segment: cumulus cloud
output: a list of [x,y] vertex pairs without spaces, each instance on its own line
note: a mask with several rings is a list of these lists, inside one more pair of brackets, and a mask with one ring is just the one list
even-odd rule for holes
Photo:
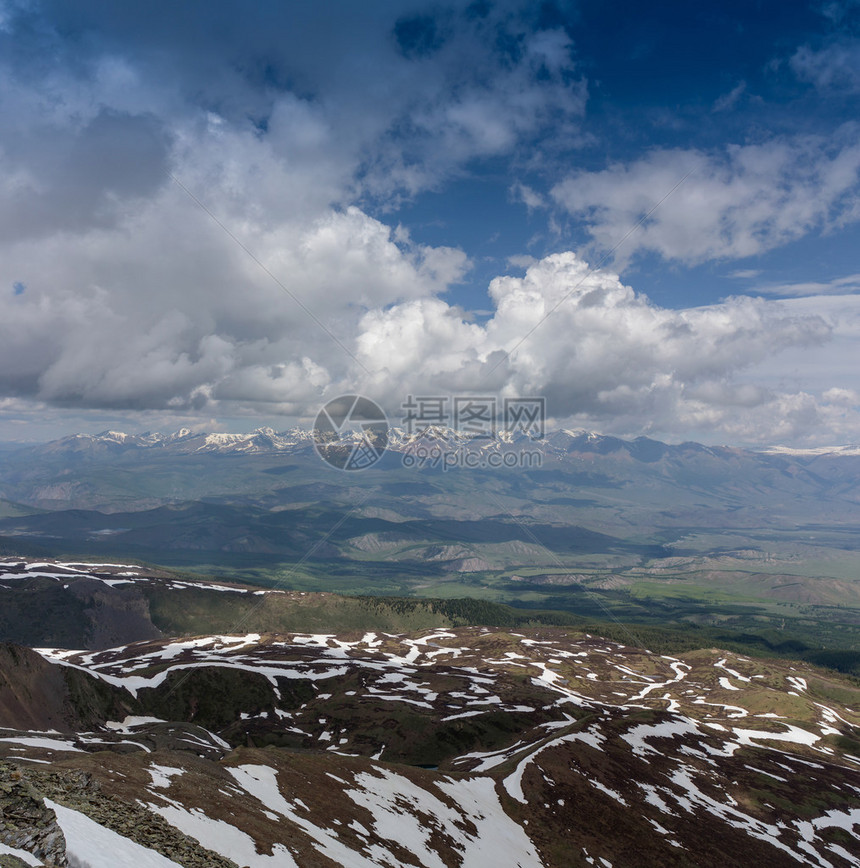
[[428,10],[426,3],[408,0],[394,8],[384,0],[369,0],[357,6],[348,0],[308,6],[299,13],[289,4],[262,2],[249,5],[233,0],[214,4],[191,0],[180,9],[167,0],[146,4],[94,4],[74,6],[44,0],[15,10],[0,41],[8,60],[0,101],[5,118],[16,118],[13,127],[45,148],[47,140],[66,141],[77,117],[85,120],[103,108],[161,124],[165,133],[206,111],[222,121],[221,136],[246,127],[270,141],[274,152],[293,176],[301,174],[341,205],[357,195],[390,199],[431,188],[475,158],[514,153],[539,132],[562,140],[574,130],[585,106],[586,85],[574,64],[570,40],[561,29],[535,27],[538,11],[522,1],[487,4],[456,2]]
[[[224,242],[219,229],[174,189],[136,230],[153,235],[143,249],[171,251],[167,240],[178,220],[166,232],[158,219],[170,208],[184,216],[185,236],[171,240],[179,251],[151,262],[132,259],[139,246],[117,247],[114,232],[82,251],[79,242],[41,249],[43,274],[54,281],[0,298],[0,382],[4,393],[56,406],[144,409],[236,416],[248,413],[311,415],[324,398],[357,389],[381,401],[395,418],[408,394],[492,393],[501,396],[544,395],[554,417],[615,431],[721,431],[756,439],[774,427],[762,423],[779,401],[795,407],[800,398],[742,382],[743,371],[786,350],[827,342],[832,327],[810,312],[788,312],[781,303],[742,297],[709,307],[677,311],[659,308],[606,271],[593,270],[572,253],[557,254],[531,264],[523,277],[497,277],[490,285],[494,314],[483,324],[469,322],[463,311],[439,297],[443,287],[423,250],[397,246],[385,226],[352,208],[292,237],[280,236],[290,255],[260,232],[254,239],[270,267],[286,280],[349,351],[322,333],[240,249]],[[131,262],[136,266],[137,283],[111,283],[111,275]],[[738,409],[759,419],[742,430],[737,425]],[[198,250],[197,269],[179,270],[193,248]],[[367,234],[376,240],[351,244]]]
[[87,406],[196,407],[219,395],[234,399],[244,382],[259,399],[289,403],[307,399],[311,393],[353,362],[343,348],[352,343],[355,323],[366,310],[417,297],[432,297],[445,290],[468,264],[462,251],[394,241],[394,231],[353,207],[340,212],[326,212],[311,224],[283,223],[275,227],[248,223],[233,232],[257,259],[253,259],[177,186],[166,189],[121,230],[94,230],[85,235],[26,240],[7,246],[4,268],[27,275],[27,293],[0,295],[0,385],[6,393]]
[[[622,284],[615,274],[591,269],[572,253],[553,255],[529,267],[524,277],[499,277],[489,286],[496,312],[482,325],[465,322],[458,311],[439,300],[417,299],[363,316],[358,339],[359,357],[372,375],[359,378],[360,386],[373,395],[403,397],[408,394],[450,394],[460,389],[478,393],[489,391],[507,396],[544,395],[554,416],[621,433],[644,430],[694,432],[712,439],[717,432],[752,440],[783,434],[785,419],[775,428],[777,406],[795,407],[786,417],[797,430],[812,417],[800,413],[801,397],[742,382],[744,371],[787,350],[826,343],[832,327],[814,314],[796,315],[774,302],[738,297],[718,305],[685,310],[664,310]],[[739,410],[749,421],[738,425]]]
[[6,7],[0,45],[0,280],[15,291],[0,296],[0,389],[3,394],[68,406],[193,409],[218,401],[271,404],[284,413],[305,406],[311,395],[348,376],[356,324],[366,312],[420,299],[430,303],[463,278],[471,265],[462,250],[414,243],[404,229],[392,230],[355,203],[382,196],[390,201],[436,185],[477,157],[515,154],[528,137],[549,126],[563,130],[582,113],[586,88],[574,68],[570,40],[561,30],[534,28],[528,4],[455,5],[425,13],[423,3],[311,6],[300,17],[282,4],[188,4],[180,15],[175,4],[78,6],[45,1]]
[[513,153],[525,163],[535,158],[531,150],[517,147],[539,135],[546,141],[565,142],[577,133],[587,100],[587,83],[578,74],[572,56],[572,42],[562,30],[553,29],[530,32],[514,17],[499,18],[497,12],[469,23],[468,27],[452,21],[446,38],[427,56],[411,57],[409,76],[422,76],[420,81],[410,78],[412,90],[388,129],[379,148],[362,166],[362,182],[372,195],[396,196],[435,187],[440,180],[475,159]]
[[693,265],[712,259],[743,258],[775,248],[814,231],[826,231],[858,217],[857,195],[860,160],[857,124],[846,123],[830,138],[810,135],[776,138],[762,144],[729,146],[723,153],[707,153],[695,150],[656,150],[629,164],[615,164],[601,171],[574,173],[551,190],[556,202],[572,215],[588,221],[588,230],[597,248],[612,253],[617,266],[623,265],[638,252],[653,251],[665,258]]

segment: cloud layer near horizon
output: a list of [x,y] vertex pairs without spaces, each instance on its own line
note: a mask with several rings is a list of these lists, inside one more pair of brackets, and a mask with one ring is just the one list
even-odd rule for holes
[[741,297],[701,309],[671,310],[656,307],[609,272],[592,270],[572,253],[553,255],[530,266],[523,277],[496,277],[489,289],[495,311],[486,321],[476,322],[442,298],[445,288],[467,265],[461,251],[415,246],[356,208],[326,212],[311,226],[246,227],[239,239],[319,321],[317,325],[246,252],[176,187],[168,187],[130,226],[16,245],[21,265],[37,254],[47,287],[32,282],[25,293],[5,297],[0,322],[0,385],[6,394],[69,407],[195,412],[211,415],[309,415],[326,398],[356,389],[378,399],[395,418],[408,395],[479,393],[546,396],[552,416],[609,430],[715,432],[745,440],[801,438],[819,422],[821,409],[810,395],[781,392],[742,381],[743,371],[783,351],[826,343],[832,328],[814,313],[793,314],[778,302]]

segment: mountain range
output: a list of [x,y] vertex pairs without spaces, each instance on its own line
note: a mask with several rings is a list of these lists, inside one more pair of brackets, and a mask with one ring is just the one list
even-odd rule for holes
[[[78,435],[45,444],[5,444],[0,450],[0,555],[148,563],[285,590],[440,599],[470,598],[529,611],[550,610],[586,619],[701,629],[723,644],[740,641],[769,650],[790,646],[814,660],[821,652],[840,652],[839,667],[860,672],[860,501],[860,456],[856,448],[754,451],[689,443],[671,445],[643,438],[630,441],[583,431],[552,431],[538,441],[522,434],[482,441],[440,428],[417,437],[392,428],[387,453],[370,469],[344,473],[318,458],[310,432],[261,430],[245,435],[195,433]],[[460,463],[438,459],[454,454]]]
[[438,429],[416,438],[394,429],[380,463],[359,472],[341,472],[319,459],[310,433],[263,430],[249,434],[79,435],[43,445],[4,444],[0,458],[0,864],[111,868],[318,868],[637,866],[860,865],[860,693],[849,673],[860,673],[859,450],[749,450],[615,438],[575,431],[477,441]]

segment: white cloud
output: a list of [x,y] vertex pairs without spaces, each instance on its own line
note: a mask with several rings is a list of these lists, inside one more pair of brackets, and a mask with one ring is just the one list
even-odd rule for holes
[[[578,131],[587,100],[587,83],[574,72],[571,41],[562,31],[548,30],[531,33],[506,20],[510,42],[518,47],[511,56],[501,57],[487,47],[497,44],[499,21],[492,19],[477,28],[482,37],[478,42],[466,27],[456,32],[431,60],[415,64],[427,80],[410,79],[411,88],[405,101],[400,94],[399,113],[392,112],[388,131],[375,155],[364,165],[363,181],[372,194],[395,195],[435,187],[441,179],[459,170],[474,159],[516,153],[519,147],[541,133],[546,146],[549,140],[567,143]],[[526,147],[523,160],[533,157]]]
[[[483,17],[454,7],[423,23],[435,33],[417,53],[399,39],[389,3],[339,7],[339,27],[331,28],[332,11],[310,9],[301,26],[280,8],[218,6],[187,30],[153,8],[114,6],[89,19],[90,10],[51,7],[51,20],[34,10],[33,28],[9,31],[20,41],[17,63],[0,62],[0,253],[0,338],[0,394],[56,406],[182,412],[229,407],[231,412],[303,413],[326,389],[355,377],[356,328],[366,314],[405,305],[446,306],[436,298],[461,280],[471,264],[460,249],[417,244],[353,204],[363,196],[402,196],[436,185],[477,157],[511,155],[539,130],[553,129],[562,137],[583,111],[586,84],[575,74],[570,39],[560,30],[533,31],[515,7],[489,7]],[[438,336],[438,352],[457,359],[456,326]],[[397,11],[407,22],[424,4],[405,4]],[[32,38],[39,52],[24,51]]]
[[520,182],[516,182],[510,189],[510,194],[514,200],[522,202],[530,212],[546,207],[547,203],[544,197],[539,193],[529,186]]
[[[848,321],[837,311],[824,322],[812,306],[790,308],[789,303],[739,297],[710,307],[676,311],[655,306],[607,272],[592,270],[571,252],[529,263],[524,277],[497,277],[489,287],[495,310],[482,325],[439,297],[446,278],[463,267],[462,253],[395,244],[389,229],[356,209],[326,215],[310,228],[284,225],[276,231],[245,224],[241,238],[358,359],[358,364],[312,322],[230,239],[177,188],[168,188],[150,212],[135,219],[133,232],[101,230],[81,238],[13,245],[7,265],[17,274],[38,251],[38,265],[24,294],[0,294],[0,378],[5,394],[49,405],[137,410],[222,417],[310,416],[326,397],[358,389],[382,402],[395,417],[408,394],[492,393],[502,396],[545,395],[554,417],[612,432],[768,441],[827,429],[826,404],[846,408],[833,392],[817,401],[800,384],[788,389],[749,372],[791,350],[793,359],[822,345]],[[839,386],[839,377],[829,376],[826,388]]]
[[860,393],[853,389],[843,388],[832,388],[825,391],[822,396],[825,401],[835,406],[852,407],[860,407]]
[[[361,360],[372,375],[358,378],[358,386],[380,399],[403,400],[407,394],[453,394],[459,390],[497,393],[511,397],[537,394],[547,396],[550,414],[603,430],[683,434],[771,441],[775,435],[783,436],[788,424],[798,433],[814,417],[802,392],[784,394],[742,379],[746,370],[789,349],[795,351],[827,342],[832,327],[811,313],[796,315],[774,302],[740,297],[709,307],[677,311],[659,308],[621,283],[613,273],[592,270],[572,253],[553,255],[531,266],[524,277],[498,277],[489,289],[497,310],[483,326],[464,322],[458,311],[438,300],[419,299],[366,314],[361,323],[358,344]],[[785,407],[788,421],[771,416],[780,407]]]
[[[828,295],[860,293],[860,272],[826,281],[811,281],[783,284],[764,284],[753,286],[753,291],[770,295],[787,296],[799,296]],[[751,277],[755,276],[760,272],[755,272]]]
[[790,59],[790,66],[797,77],[812,84],[820,91],[842,91],[850,93],[860,92],[860,39],[843,39],[816,50],[804,45],[800,47]]
[[[292,220],[290,204],[283,206],[284,218],[274,225],[254,214],[258,169],[267,147],[259,143],[260,154],[243,165],[247,183],[242,184],[237,165],[228,169],[236,191],[228,202],[211,196],[212,186],[206,186],[216,215],[290,293],[288,294],[178,186],[169,186],[120,226],[6,244],[0,270],[0,284],[9,288],[0,295],[0,389],[5,393],[78,406],[167,408],[199,407],[212,400],[235,400],[247,386],[246,404],[262,401],[283,403],[275,412],[315,399],[329,380],[342,375],[352,362],[341,346],[352,345],[356,322],[366,310],[418,297],[433,297],[461,277],[469,262],[460,250],[419,246],[402,237],[398,244],[391,229],[354,207],[335,212],[322,207],[316,220]],[[223,185],[216,168],[208,167],[205,144],[201,143],[194,169]],[[226,209],[247,216],[234,223]],[[294,299],[313,313],[323,328],[304,312]],[[16,295],[13,285],[25,282],[25,292]],[[272,172],[268,182],[276,184],[279,176]],[[220,142],[217,155],[227,153]]]
[[836,24],[840,24],[846,16],[850,14],[853,9],[860,5],[860,0],[826,0],[820,4],[818,11],[827,18]]
[[[202,136],[223,146],[222,176],[256,156],[250,136],[268,143],[270,155],[259,169],[263,179],[257,204],[262,212],[280,195],[274,216],[290,203],[295,214],[333,203],[343,206],[364,195],[390,202],[436,186],[478,157],[514,155],[538,133],[562,140],[579,128],[587,87],[573,64],[571,40],[559,29],[532,30],[530,9],[505,2],[476,13],[464,2],[428,13],[423,3],[372,2],[308,8],[299,18],[288,5],[223,3],[183,22],[156,1],[148,7],[76,8],[50,4],[31,10],[32,19],[18,31],[12,15],[9,60],[0,63],[0,165],[4,198],[16,219],[0,219],[3,236],[112,224],[133,195],[150,195],[165,180],[170,142],[176,155],[199,146]],[[421,20],[436,33],[428,51],[413,53],[397,41],[397,23]],[[195,164],[192,152],[177,161],[185,176]]]
[[526,269],[531,266],[536,264],[539,260],[532,256],[527,254],[518,254],[507,257],[507,264],[510,266],[515,268]]
[[746,90],[746,81],[741,81],[729,92],[720,96],[714,103],[712,110],[714,112],[720,112],[729,110],[735,106]]
[[[576,172],[551,190],[555,200],[573,216],[587,221],[587,229],[599,250],[614,251],[614,262],[621,267],[638,252],[653,251],[668,259],[694,265],[712,259],[737,259],[767,251],[815,231],[826,231],[860,217],[856,194],[860,169],[860,147],[857,143],[857,124],[847,123],[828,139],[811,135],[777,138],[762,144],[729,146],[721,155],[691,150],[656,150],[628,165],[617,164],[598,172]],[[641,226],[633,228],[664,199]]]

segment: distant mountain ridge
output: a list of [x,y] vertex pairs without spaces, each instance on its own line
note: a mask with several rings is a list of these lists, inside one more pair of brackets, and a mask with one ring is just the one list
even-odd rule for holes
[[[389,449],[370,469],[344,474],[319,458],[310,431],[261,429],[247,434],[196,433],[186,429],[170,434],[129,434],[115,431],[69,437],[49,444],[4,448],[0,454],[0,554],[108,560],[125,557],[203,572],[265,579],[289,573],[296,587],[373,594],[440,596],[477,594],[493,600],[595,614],[601,605],[617,605],[626,618],[667,611],[708,624],[717,584],[728,609],[771,617],[800,616],[800,605],[828,606],[821,617],[850,619],[860,595],[855,579],[860,573],[860,458],[855,449],[759,451],[691,443],[673,445],[643,437],[630,440],[580,430],[552,431],[538,441],[522,433],[483,441],[440,428],[417,436],[392,428]],[[554,576],[580,576],[563,586]]]
[[[555,429],[538,438],[522,432],[497,431],[493,437],[481,437],[442,426],[433,426],[413,432],[392,426],[388,433],[388,449],[399,453],[430,444],[488,450],[527,446],[542,453],[556,456],[572,452],[583,452],[604,455],[622,451],[641,461],[654,461],[665,455],[701,452],[717,456],[742,453],[754,455],[809,457],[860,457],[860,446],[851,444],[802,448],[777,445],[755,448],[724,445],[710,446],[693,441],[671,444],[644,436],[629,439],[581,429]],[[270,427],[262,427],[246,433],[203,432],[182,428],[170,433],[148,432],[137,434],[108,430],[95,434],[78,433],[41,444],[20,445],[22,450],[44,450],[51,453],[81,453],[103,450],[121,451],[131,449],[166,450],[174,454],[212,453],[217,454],[264,454],[300,452],[314,446],[313,430],[295,427],[279,432]]]

